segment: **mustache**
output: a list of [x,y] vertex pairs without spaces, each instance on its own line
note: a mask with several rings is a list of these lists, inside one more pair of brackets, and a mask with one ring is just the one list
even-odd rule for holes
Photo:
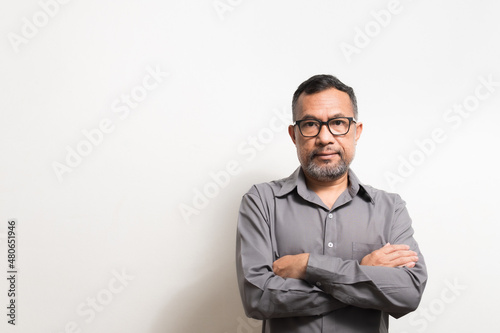
[[310,155],[311,157],[318,154],[327,153],[329,154],[334,153],[338,154],[341,156],[343,156],[342,152],[339,150],[332,148],[326,147],[328,148],[319,148],[312,151]]

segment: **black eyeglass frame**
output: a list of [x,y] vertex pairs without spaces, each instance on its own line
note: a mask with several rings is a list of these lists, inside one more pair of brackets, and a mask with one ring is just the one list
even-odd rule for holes
[[[311,119],[311,118],[299,120],[294,122],[293,126],[297,125],[302,136],[307,137],[314,137],[318,136],[321,131],[321,129],[323,125],[327,126],[328,129],[331,134],[335,136],[339,136],[346,135],[349,131],[352,124],[353,123],[357,123],[355,119],[352,117],[337,117],[329,119],[327,121],[323,121],[316,119]],[[307,136],[303,134],[300,126],[300,122],[301,123],[305,121],[315,121],[319,123],[320,125],[319,129],[317,134],[313,136]],[[328,124],[332,121],[336,120],[338,119],[347,119],[349,122],[349,124],[346,132],[342,134],[336,134],[332,132],[329,125]]]

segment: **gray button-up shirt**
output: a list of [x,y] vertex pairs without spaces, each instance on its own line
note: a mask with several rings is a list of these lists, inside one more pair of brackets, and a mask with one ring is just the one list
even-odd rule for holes
[[[417,308],[423,292],[427,278],[424,259],[413,236],[411,221],[403,200],[396,194],[392,194],[361,184],[355,174],[350,169],[348,187],[337,200],[330,210],[315,193],[307,188],[302,170],[298,168],[289,178],[253,186],[243,197],[240,209],[238,223],[236,256],[238,283],[245,312],[250,317],[263,320],[263,333],[301,333],[332,332],[339,333],[388,332],[388,315],[398,318]],[[389,242],[393,244],[408,244],[418,254],[419,260],[414,268],[399,267],[395,268],[360,265],[361,258]],[[273,274],[272,263],[281,256],[310,252],[305,280],[284,278]]]

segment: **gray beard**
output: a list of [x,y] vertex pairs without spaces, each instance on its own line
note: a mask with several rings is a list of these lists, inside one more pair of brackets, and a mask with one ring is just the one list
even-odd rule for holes
[[322,182],[331,181],[338,179],[342,176],[348,171],[350,163],[347,163],[344,156],[340,155],[340,160],[337,164],[329,163],[322,163],[322,165],[319,165],[312,161],[313,156],[310,156],[305,169],[304,172],[310,176],[310,177]]

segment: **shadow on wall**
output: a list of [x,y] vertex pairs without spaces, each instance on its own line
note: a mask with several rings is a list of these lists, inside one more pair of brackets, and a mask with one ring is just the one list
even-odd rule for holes
[[261,333],[261,321],[246,318],[242,307],[233,267],[229,270],[221,267],[221,270],[203,278],[189,288],[185,289],[172,298],[161,313],[165,317],[159,318],[152,330],[152,333]]
[[[181,290],[166,302],[164,308],[159,310],[160,316],[151,329],[151,333],[261,333],[261,321],[247,318],[242,307],[236,276],[235,257],[235,248],[236,218],[240,203],[241,197],[251,186],[256,178],[262,182],[268,180],[266,176],[243,175],[232,180],[231,192],[240,195],[229,195],[218,200],[216,216],[228,216],[227,220],[219,224],[213,222],[213,227],[219,229],[214,233],[218,235],[217,239],[212,239],[212,245],[205,250],[211,252],[203,254],[203,258],[214,258],[210,269],[199,271],[198,280],[189,287]],[[206,268],[206,265],[193,262],[193,270],[196,271],[196,265]]]

